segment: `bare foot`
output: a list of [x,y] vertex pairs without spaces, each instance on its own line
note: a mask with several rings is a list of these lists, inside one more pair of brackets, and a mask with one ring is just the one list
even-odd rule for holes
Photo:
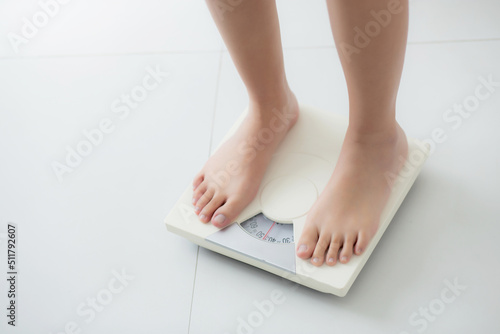
[[289,91],[283,101],[276,101],[274,105],[264,106],[250,103],[248,114],[234,135],[230,138],[211,156],[202,169],[193,180],[193,204],[200,220],[205,223],[211,221],[217,227],[221,228],[229,225],[253,199],[257,192],[268,165],[274,152],[291,127],[296,123],[299,113],[298,103],[293,93]]
[[334,265],[339,257],[341,263],[348,263],[353,253],[359,255],[365,250],[378,227],[381,214],[387,202],[391,189],[384,175],[387,172],[397,174],[402,167],[401,161],[405,161],[408,153],[408,146],[405,133],[395,121],[389,129],[382,132],[365,134],[348,129],[337,165],[327,185],[309,212],[305,226],[297,246],[297,255],[303,259],[309,259],[313,265],[320,266],[326,261],[326,265]]

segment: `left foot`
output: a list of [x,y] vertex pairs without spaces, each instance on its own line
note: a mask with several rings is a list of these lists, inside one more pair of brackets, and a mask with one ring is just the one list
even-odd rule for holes
[[303,259],[309,259],[314,266],[321,266],[324,262],[332,267],[339,257],[341,263],[347,263],[354,253],[359,256],[365,250],[378,228],[380,217],[391,192],[391,188],[385,177],[386,173],[398,174],[408,154],[408,146],[405,133],[395,121],[393,126],[386,130],[375,133],[363,133],[349,128],[346,134],[339,159],[332,175],[327,185],[309,212],[305,226],[297,246],[297,256]]

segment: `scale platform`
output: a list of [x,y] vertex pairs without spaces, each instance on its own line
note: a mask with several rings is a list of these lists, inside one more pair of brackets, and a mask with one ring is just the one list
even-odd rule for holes
[[[387,204],[382,213],[379,229],[362,255],[353,255],[347,264],[339,263],[330,267],[325,264],[320,267],[313,266],[309,261],[298,258],[295,252],[295,240],[299,240],[309,210],[325,186],[333,171],[338,158],[348,123],[346,118],[300,104],[300,118],[289,132],[272,159],[255,198],[232,223],[224,229],[220,229],[209,223],[205,224],[198,220],[191,202],[193,189],[190,183],[165,220],[167,229],[203,247],[275,274],[297,283],[319,291],[344,297],[374,249],[413,184],[429,154],[429,146],[415,139],[409,138],[409,154],[399,175],[387,175],[388,184],[392,184],[392,191]],[[236,130],[247,112],[244,112],[226,135],[222,142],[226,141]]]

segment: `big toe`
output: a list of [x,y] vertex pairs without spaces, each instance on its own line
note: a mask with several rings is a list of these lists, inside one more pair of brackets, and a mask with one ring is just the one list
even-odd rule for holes
[[316,227],[309,224],[306,224],[303,231],[301,236],[297,245],[297,256],[303,259],[307,259],[310,258],[314,250],[316,243],[318,239],[318,233]]
[[227,226],[232,223],[245,207],[248,203],[244,202],[246,201],[230,198],[214,212],[211,220],[213,225],[219,228],[223,228]]

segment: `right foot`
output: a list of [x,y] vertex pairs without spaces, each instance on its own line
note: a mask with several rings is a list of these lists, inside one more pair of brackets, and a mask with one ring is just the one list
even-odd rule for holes
[[294,95],[290,92],[284,102],[269,106],[263,106],[250,103],[249,112],[234,135],[230,138],[211,156],[202,169],[193,180],[193,197],[192,202],[195,207],[195,212],[203,223],[211,221],[214,226],[222,228],[230,224],[253,199],[256,195],[265,172],[274,152],[292,126],[296,123],[299,113],[298,103]]

